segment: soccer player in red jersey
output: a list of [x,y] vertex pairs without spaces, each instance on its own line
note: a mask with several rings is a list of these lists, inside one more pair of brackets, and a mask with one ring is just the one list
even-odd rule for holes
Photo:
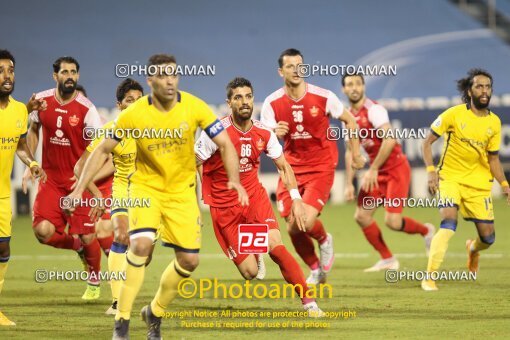
[[[43,134],[42,157],[42,166],[48,177],[45,183],[40,182],[33,210],[33,231],[39,242],[61,249],[71,249],[77,251],[86,263],[90,274],[86,291],[82,298],[88,300],[100,298],[99,277],[101,250],[95,235],[94,221],[88,215],[91,208],[84,206],[79,206],[71,216],[64,214],[61,205],[61,199],[70,193],[74,175],[73,170],[75,164],[85,149],[88,143],[84,138],[84,129],[95,129],[101,126],[100,117],[94,105],[85,97],[76,91],[76,85],[79,78],[79,63],[73,57],[60,57],[53,64],[53,77],[57,84],[56,88],[38,93],[35,98],[46,102],[46,107],[32,106],[30,117],[31,122],[27,139],[31,151],[35,153],[39,140],[39,131],[42,126]],[[30,174],[27,169],[23,178],[25,191]],[[91,198],[90,194],[85,194],[83,198]],[[69,223],[69,232],[64,231]]]
[[[287,49],[280,55],[278,72],[284,81],[284,86],[267,97],[262,107],[261,122],[275,131],[276,135],[284,140],[284,154],[295,173],[300,193],[303,197],[306,215],[306,233],[301,232],[291,217],[290,210],[292,203],[291,197],[280,178],[278,185],[277,194],[278,208],[282,217],[286,218],[288,231],[295,249],[312,271],[306,282],[313,284],[325,282],[327,272],[331,270],[334,259],[334,252],[331,234],[327,233],[318,216],[329,197],[338,160],[338,150],[335,140],[328,140],[329,117],[341,120],[347,128],[353,130],[357,128],[354,118],[344,107],[336,95],[330,91],[305,82],[298,72],[299,65],[303,63],[302,53],[295,49]],[[356,168],[362,168],[365,161],[361,155],[358,139],[351,139],[353,160],[352,165]],[[315,252],[313,238],[319,243],[320,261]]]
[[[361,145],[368,154],[370,161],[370,167],[362,178],[361,189],[358,196],[355,220],[361,228],[368,242],[379,252],[381,259],[372,267],[365,269],[365,272],[372,272],[390,269],[399,270],[399,261],[394,257],[384,241],[380,230],[373,216],[377,208],[371,202],[375,203],[374,199],[385,198],[397,203],[385,207],[385,225],[393,230],[402,231],[408,234],[419,234],[424,237],[425,245],[428,254],[435,227],[429,223],[423,224],[408,217],[402,217],[403,208],[402,203],[408,196],[410,186],[411,170],[409,163],[402,150],[401,146],[390,132],[392,128],[387,111],[383,106],[366,97],[364,79],[362,75],[343,75],[342,80],[343,93],[347,96],[351,106],[349,110],[355,117],[359,127],[363,131]],[[355,190],[353,185],[354,173],[350,166],[351,150],[347,145],[346,156],[346,183],[345,196],[348,201],[354,200]],[[375,132],[377,130],[384,130],[387,138],[378,138]],[[363,202],[369,198],[369,206],[363,206]],[[383,136],[382,131],[378,136]]]
[[242,254],[238,253],[239,248],[238,229],[239,224],[268,224],[269,254],[272,260],[279,266],[283,276],[288,283],[294,285],[297,293],[301,294],[303,306],[310,316],[317,317],[322,314],[314,299],[305,296],[308,289],[303,272],[296,261],[283,245],[277,222],[266,191],[261,184],[258,177],[259,157],[263,153],[273,160],[281,175],[282,181],[292,197],[292,215],[300,230],[305,230],[304,208],[292,169],[283,155],[283,150],[274,133],[259,122],[251,119],[253,108],[253,91],[251,83],[246,78],[235,78],[227,86],[227,102],[232,111],[231,115],[224,117],[221,121],[237,151],[240,161],[239,169],[241,183],[248,193],[250,204],[242,207],[238,201],[237,194],[227,189],[228,178],[218,148],[214,142],[203,132],[194,147],[198,165],[203,164],[202,175],[202,189],[205,203],[210,205],[211,215],[216,237],[225,254],[232,259],[243,277],[248,280],[255,278],[263,278],[264,274],[262,255]]

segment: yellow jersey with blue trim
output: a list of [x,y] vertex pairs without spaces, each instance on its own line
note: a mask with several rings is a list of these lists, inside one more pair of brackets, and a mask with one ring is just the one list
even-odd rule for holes
[[478,116],[465,103],[450,108],[443,112],[431,125],[432,133],[439,137],[444,135],[445,139],[441,158],[438,167],[438,171],[440,178],[483,190],[491,190],[493,178],[488,161],[488,154],[497,154],[499,150],[501,141],[501,122],[498,116],[491,111],[485,116]]
[[188,188],[194,186],[196,181],[196,167],[194,151],[194,144],[196,131],[200,126],[212,139],[224,130],[222,125],[207,104],[200,99],[186,92],[178,91],[176,105],[169,112],[162,112],[154,107],[151,95],[144,96],[120,113],[114,124],[113,137],[121,142],[124,138],[132,138],[136,145],[136,153],[135,170],[130,179],[130,184],[132,188],[148,189],[170,194],[175,194],[183,192]]

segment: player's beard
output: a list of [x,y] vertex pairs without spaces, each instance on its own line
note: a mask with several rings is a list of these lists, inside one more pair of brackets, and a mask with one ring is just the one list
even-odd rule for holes
[[10,95],[14,90],[15,83],[13,82],[12,81],[12,85],[10,90],[2,90],[3,84],[0,88],[0,99],[4,99]]
[[[239,119],[243,121],[247,121],[251,119],[253,111],[253,109],[252,107],[244,106],[246,107],[242,107],[236,112],[236,116],[240,118]],[[244,112],[242,113],[241,114],[241,109],[245,108],[243,109],[249,109],[249,113]]]
[[353,105],[357,104],[358,103],[362,100],[363,96],[359,96],[359,97],[355,99],[351,98],[349,98],[350,103]]
[[[73,93],[76,90],[77,82],[73,81],[74,80],[67,79],[65,82],[59,83],[58,87],[61,94],[69,94]],[[65,85],[68,81],[72,81],[73,85],[71,86],[70,87]]]
[[472,102],[476,109],[480,110],[485,109],[489,106],[490,102],[491,96],[487,96],[488,99],[486,103],[482,103],[480,100],[481,95],[480,97],[472,97]]

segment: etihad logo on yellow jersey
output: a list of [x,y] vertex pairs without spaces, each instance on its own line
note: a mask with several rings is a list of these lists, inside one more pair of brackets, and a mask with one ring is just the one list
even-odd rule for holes
[[172,147],[175,145],[183,145],[187,143],[187,139],[184,139],[174,138],[172,139],[168,139],[163,141],[159,143],[151,144],[148,145],[147,148],[150,151],[156,151],[162,149],[167,149]]
[[19,140],[19,136],[17,137],[0,137],[0,143],[3,144],[8,144],[15,143],[17,144]]
[[480,148],[486,148],[486,147],[488,144],[488,142],[484,142],[472,139],[464,138],[459,139],[463,142],[470,144],[472,146]]
[[122,154],[118,155],[118,157],[124,160],[128,160],[135,159],[136,157],[136,153],[124,153],[126,154]]

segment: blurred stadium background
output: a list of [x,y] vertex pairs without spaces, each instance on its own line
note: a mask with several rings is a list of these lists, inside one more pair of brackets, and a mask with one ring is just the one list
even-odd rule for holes
[[[173,53],[182,65],[215,65],[215,75],[206,77],[182,77],[179,87],[206,100],[220,117],[228,113],[224,100],[226,83],[235,76],[245,76],[253,82],[257,102],[256,115],[264,98],[283,84],[277,73],[277,57],[284,48],[295,47],[304,53],[306,63],[320,65],[397,65],[397,76],[368,77],[366,83],[367,95],[387,106],[394,127],[411,128],[426,128],[443,109],[460,102],[455,83],[471,67],[482,67],[492,73],[495,80],[491,107],[503,121],[503,141],[500,154],[507,170],[510,163],[510,31],[510,0],[460,1],[434,0],[388,0],[382,5],[378,0],[348,1],[329,0],[317,2],[296,0],[291,3],[264,0],[251,2],[217,1],[167,2],[163,0],[154,0],[147,4],[134,0],[110,2],[95,0],[84,2],[64,0],[45,2],[31,0],[10,3],[8,10],[0,12],[0,19],[6,29],[1,45],[13,52],[17,60],[15,98],[26,101],[31,94],[55,86],[51,76],[51,64],[60,55],[73,55],[81,63],[80,82],[86,88],[89,97],[105,117],[115,118],[115,88],[122,79],[115,76],[115,65],[120,64],[144,64],[150,54],[161,52]],[[404,150],[413,167],[412,195],[418,197],[426,196],[425,172],[421,160],[421,140],[402,140]],[[13,205],[17,214],[30,213],[29,199],[19,192],[23,168],[17,159],[13,175]],[[333,91],[346,101],[340,93],[340,76],[313,76],[308,81]],[[276,174],[273,165],[266,158],[262,166],[262,180],[270,192],[274,192]],[[338,204],[343,200],[343,159],[340,160],[331,201]],[[440,145],[435,145],[435,156],[440,154]],[[496,184],[494,191],[497,196],[500,190]],[[146,85],[143,78],[134,76],[139,81]]]

